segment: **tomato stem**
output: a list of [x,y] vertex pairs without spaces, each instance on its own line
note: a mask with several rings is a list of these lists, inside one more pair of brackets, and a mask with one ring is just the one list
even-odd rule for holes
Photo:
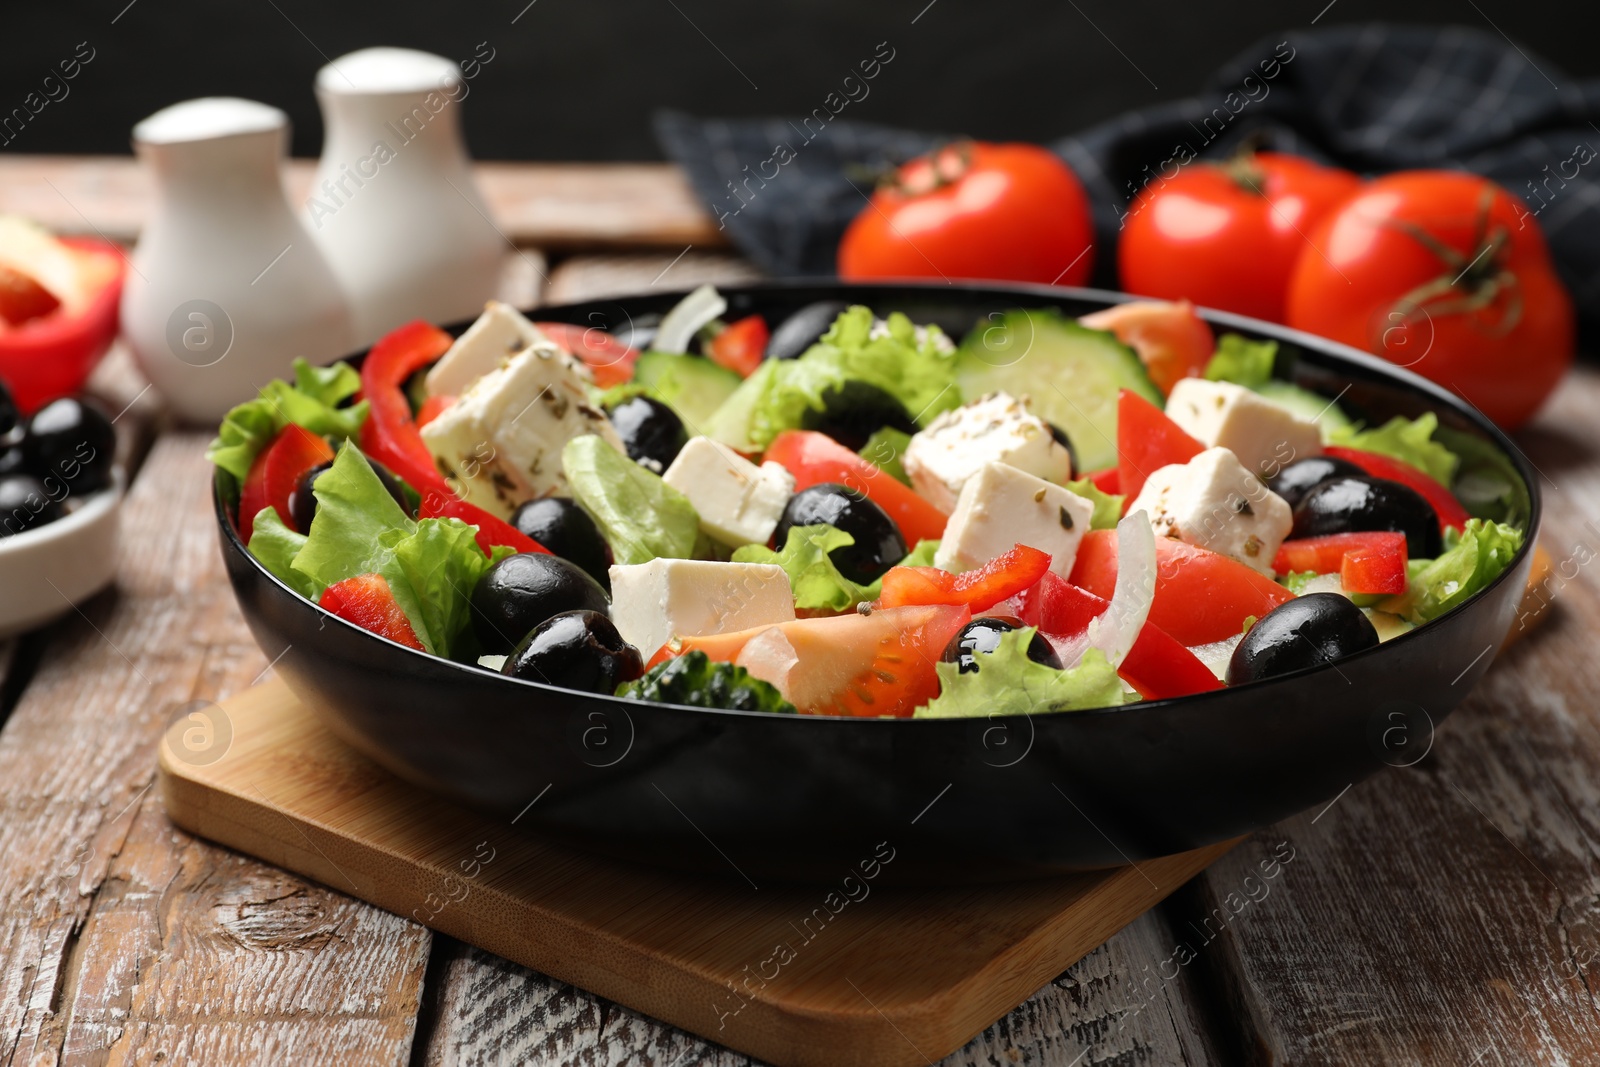
[[1493,336],[1506,336],[1520,322],[1523,300],[1516,275],[1504,266],[1504,258],[1511,235],[1503,225],[1490,226],[1490,213],[1496,189],[1486,186],[1481,196],[1472,244],[1475,253],[1469,258],[1417,224],[1406,220],[1385,220],[1384,224],[1407,234],[1437,257],[1446,268],[1446,272],[1402,295],[1391,308],[1389,321],[1412,322],[1417,312],[1431,318],[1430,310],[1445,315],[1480,312],[1504,299],[1504,312],[1489,332]]

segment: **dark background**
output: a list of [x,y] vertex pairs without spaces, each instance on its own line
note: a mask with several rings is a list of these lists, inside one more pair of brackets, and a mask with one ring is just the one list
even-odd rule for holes
[[606,4],[568,0],[467,3],[409,0],[360,7],[299,0],[133,0],[85,5],[9,3],[0,37],[0,114],[8,113],[85,40],[96,52],[61,102],[48,104],[2,152],[123,153],[134,122],[169,103],[200,95],[237,95],[272,103],[291,114],[294,155],[318,155],[322,133],[311,82],[326,58],[376,44],[411,46],[461,60],[493,48],[493,59],[473,82],[464,115],[470,148],[481,159],[640,160],[662,157],[648,123],[657,107],[723,117],[808,113],[884,40],[896,53],[860,103],[850,103],[848,118],[990,138],[1051,139],[1130,108],[1191,94],[1222,61],[1274,30],[1374,20],[1462,24],[1511,36],[1553,78],[1600,74],[1600,54],[1585,27],[1594,24],[1593,5],[1474,0],[1398,4],[1356,0],[1311,0],[1140,4],[1100,0],[819,0],[758,3],[754,0],[647,0]]

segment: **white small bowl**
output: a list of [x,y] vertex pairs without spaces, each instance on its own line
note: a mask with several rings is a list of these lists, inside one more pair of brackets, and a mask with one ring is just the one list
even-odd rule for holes
[[107,586],[114,579],[118,563],[117,540],[124,481],[119,470],[112,486],[95,493],[61,519],[0,540],[0,640],[40,626],[72,610],[74,606]]

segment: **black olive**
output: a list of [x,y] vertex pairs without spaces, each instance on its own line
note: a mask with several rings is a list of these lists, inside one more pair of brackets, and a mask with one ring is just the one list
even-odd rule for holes
[[[973,673],[981,670],[976,655],[995,652],[1003,634],[1021,628],[1021,620],[1007,617],[980,617],[972,620],[961,629],[945,648],[941,657],[944,662],[957,664],[960,673]],[[1027,648],[1028,658],[1038,663],[1061,670],[1063,665],[1052,647],[1042,634],[1035,632]]]
[[666,469],[688,441],[688,434],[680,417],[667,405],[650,397],[634,396],[608,408],[606,412],[617,432],[629,457],[658,475]]
[[1363,470],[1349,461],[1329,456],[1315,456],[1290,463],[1280,469],[1276,475],[1267,482],[1268,488],[1287,502],[1291,508],[1296,507],[1308,492],[1319,484],[1337,477],[1360,477],[1366,475]]
[[1227,671],[1227,684],[1234,685],[1319,666],[1379,645],[1378,633],[1362,611],[1340,593],[1309,593],[1286,602],[1262,617],[1235,647]]
[[58,520],[64,513],[59,500],[52,498],[45,485],[31,475],[13,474],[0,479],[0,539]]
[[29,469],[41,477],[57,476],[67,483],[71,493],[92,493],[111,484],[116,441],[111,421],[96,408],[73,398],[62,398],[47,404],[31,417],[22,444]]
[[0,477],[13,474],[28,473],[26,456],[19,444],[9,446],[0,446]]
[[896,524],[880,506],[862,494],[839,484],[822,483],[796,493],[787,503],[775,530],[774,544],[780,549],[785,545],[790,528],[823,524],[833,526],[852,536],[856,543],[830,551],[829,557],[844,577],[860,584],[870,584],[905,557],[908,548]]
[[825,300],[806,305],[792,314],[772,331],[765,352],[765,359],[796,359],[823,335],[838,317],[850,306],[843,301]]
[[1061,428],[1053,423],[1047,423],[1054,441],[1066,449],[1069,455],[1071,469],[1075,477],[1080,470],[1078,456],[1068,434]]
[[1397,531],[1405,534],[1410,558],[1435,558],[1442,549],[1438,516],[1426,499],[1410,488],[1397,482],[1363,476],[1341,476],[1322,482],[1306,492],[1294,510],[1293,537],[1298,538],[1357,531]]
[[540,553],[521,553],[499,561],[480,579],[471,596],[473,630],[486,654],[507,654],[523,637],[546,620],[562,612],[585,610],[608,615],[610,603],[607,593],[592,577],[565,559]]
[[0,381],[0,437],[4,437],[17,425],[20,419],[19,410],[9,389],[4,381]]
[[563,497],[546,497],[526,502],[514,513],[511,522],[515,528],[556,555],[580,567],[604,586],[609,587],[608,569],[611,558],[609,547],[590,516],[571,499]]
[[593,611],[576,610],[563,612],[547,619],[526,635],[510,653],[502,667],[502,672],[511,676],[577,690],[610,694],[623,682],[638,678],[644,671],[639,650],[624,641],[608,617]]
[[853,379],[841,386],[825,388],[820,397],[824,406],[820,410],[808,407],[802,417],[801,428],[821,432],[853,451],[860,451],[874,432],[883,427],[891,427],[908,434],[916,433],[917,428],[910,415],[899,401],[887,392],[864,381]]
[[[313,489],[314,482],[334,464],[331,460],[312,467],[302,475],[289,499],[289,522],[297,532],[308,533],[317,508],[317,504]],[[390,495],[405,513],[412,515],[412,507],[402,484],[386,467],[368,457],[368,463]]]

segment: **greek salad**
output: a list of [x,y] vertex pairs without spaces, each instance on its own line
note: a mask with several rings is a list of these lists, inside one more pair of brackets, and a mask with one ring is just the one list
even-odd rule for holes
[[983,319],[959,342],[935,326],[846,304],[811,304],[780,321],[730,316],[723,296],[702,286],[669,311],[638,348],[602,330],[534,320],[495,302],[458,338],[419,321],[392,331],[356,366],[296,364],[293,381],[275,381],[226,417],[210,450],[249,552],[285,585],[343,619],[419,651],[570,689],[712,708],[845,716],[942,717],[1068,711],[1195,694],[1317,666],[1377,645],[1454,609],[1502,573],[1522,544],[1530,514],[1527,490],[1504,454],[1426,414],[1367,426],[1327,398],[1275,377],[1276,345],[1212,331],[1187,303],[1133,302],[1074,320],[1052,310],[1016,310]]

